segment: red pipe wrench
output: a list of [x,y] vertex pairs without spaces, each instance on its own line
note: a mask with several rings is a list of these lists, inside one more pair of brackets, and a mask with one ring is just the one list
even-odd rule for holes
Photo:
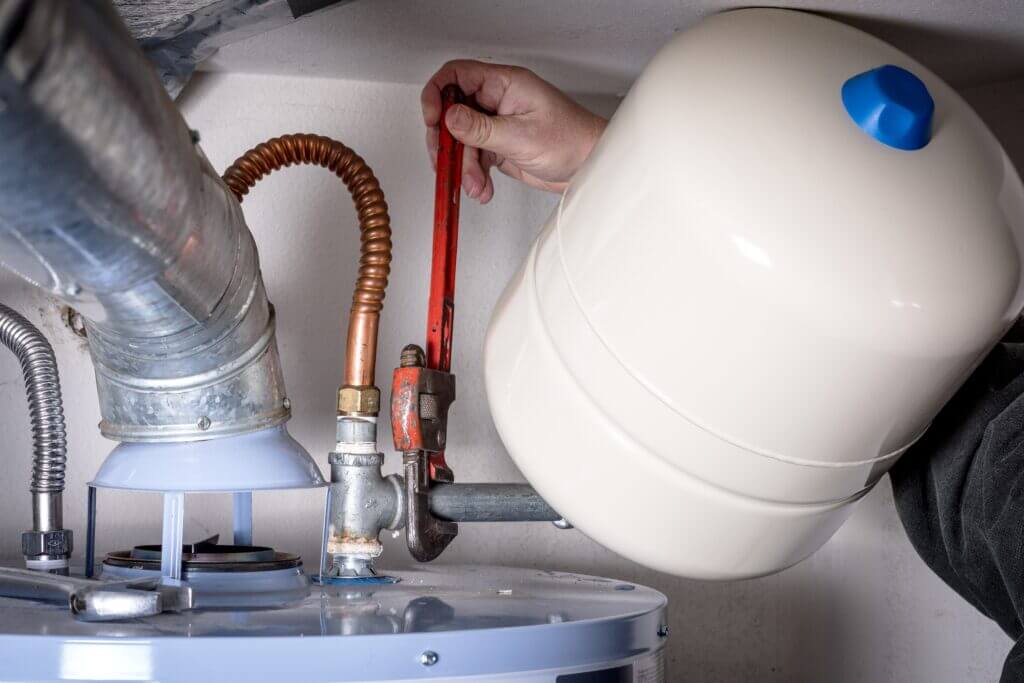
[[[432,264],[429,294],[425,353],[427,368],[449,373],[451,369],[452,342],[459,216],[464,145],[453,138],[445,122],[445,115],[452,105],[465,103],[465,97],[458,85],[450,84],[443,89],[436,168]],[[430,455],[430,479],[451,479],[443,450]],[[448,471],[438,477],[440,467]]]
[[436,167],[433,248],[425,350],[411,344],[403,350],[401,366],[395,370],[392,387],[391,418],[395,448],[403,453],[406,491],[406,543],[414,558],[420,561],[429,561],[437,557],[458,533],[458,524],[434,518],[429,509],[428,493],[434,482],[453,482],[454,476],[444,457],[449,406],[455,398],[455,377],[450,373],[451,363],[459,209],[460,203],[463,145],[455,140],[445,124],[444,115],[452,105],[464,102],[465,97],[457,85],[448,85],[442,92],[442,106]]

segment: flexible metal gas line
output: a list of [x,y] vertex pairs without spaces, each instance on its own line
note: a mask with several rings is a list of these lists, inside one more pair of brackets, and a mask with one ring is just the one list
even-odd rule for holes
[[[360,156],[342,143],[327,137],[311,134],[292,134],[271,139],[244,153],[223,174],[224,181],[240,201],[255,183],[273,171],[295,164],[314,164],[328,169],[341,178],[352,195],[360,223],[361,251],[359,273],[354,292],[349,323],[344,384],[355,389],[374,387],[374,379],[379,318],[389,274],[392,250],[390,220],[386,202],[378,181],[370,168]],[[377,414],[376,399],[368,405],[357,402],[347,412]]]
[[29,407],[33,442],[33,465],[31,487],[32,493],[59,493],[63,491],[66,459],[66,432],[57,364],[51,345],[38,329],[22,316],[7,306],[0,304],[0,342],[18,357],[23,373]]
[[7,306],[0,304],[0,342],[18,357],[23,374],[29,410],[33,443],[33,464],[30,488],[33,502],[33,528],[22,536],[23,551],[31,568],[64,570],[71,551],[71,535],[63,529],[63,510],[62,501],[67,451],[66,430],[59,375],[54,351],[45,336],[25,318]]

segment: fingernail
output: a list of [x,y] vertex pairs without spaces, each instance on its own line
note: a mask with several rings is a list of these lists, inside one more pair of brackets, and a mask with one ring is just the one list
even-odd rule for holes
[[480,188],[474,179],[468,177],[463,180],[463,187],[467,195],[472,198],[476,198],[480,191]]
[[470,124],[470,118],[468,110],[464,106],[456,105],[449,109],[446,115],[446,122],[449,128],[453,130],[465,130],[469,128]]

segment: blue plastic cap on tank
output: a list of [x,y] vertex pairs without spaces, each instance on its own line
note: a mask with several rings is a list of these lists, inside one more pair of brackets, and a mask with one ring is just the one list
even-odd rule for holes
[[924,147],[930,139],[934,102],[923,82],[911,72],[893,65],[886,65],[852,76],[842,85],[841,96],[846,110],[855,123],[863,130],[877,140],[889,146],[904,150],[915,150]]

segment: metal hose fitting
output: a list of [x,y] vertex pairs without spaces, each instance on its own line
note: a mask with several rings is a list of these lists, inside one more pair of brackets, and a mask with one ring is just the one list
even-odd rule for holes
[[30,489],[33,500],[33,529],[24,533],[22,539],[23,551],[31,568],[66,568],[71,549],[71,533],[63,529],[62,508],[67,449],[66,430],[59,375],[54,351],[45,336],[25,318],[11,308],[0,303],[0,342],[18,357],[24,379],[29,411],[33,444],[33,462]]
[[313,134],[293,134],[277,137],[260,144],[244,153],[223,174],[224,181],[240,201],[259,180],[275,170],[296,164],[311,164],[321,166],[336,174],[345,184],[352,196],[359,219],[361,246],[358,277],[354,291],[348,332],[344,385],[339,393],[339,411],[348,414],[377,414],[379,407],[379,392],[374,385],[375,365],[379,319],[389,275],[392,249],[390,220],[384,195],[372,170],[360,156],[342,143],[327,137]]

